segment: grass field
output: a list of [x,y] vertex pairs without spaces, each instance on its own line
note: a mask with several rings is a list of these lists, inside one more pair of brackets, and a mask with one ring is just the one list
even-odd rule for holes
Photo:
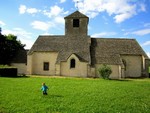
[[[31,77],[23,78],[6,78],[0,77],[0,113],[150,113],[150,79],[134,79],[118,81],[116,80],[91,79],[79,78],[56,78],[52,77],[42,78],[35,78]],[[42,96],[41,85],[44,81],[49,88],[47,96]]]

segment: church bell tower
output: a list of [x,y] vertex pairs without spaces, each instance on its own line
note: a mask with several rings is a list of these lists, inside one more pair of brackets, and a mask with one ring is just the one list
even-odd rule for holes
[[88,24],[89,18],[85,15],[79,12],[80,11],[76,11],[63,19],[65,19],[65,34],[66,36],[70,35],[68,36],[73,35],[73,36],[76,35],[84,36],[82,35],[87,36],[88,34]]

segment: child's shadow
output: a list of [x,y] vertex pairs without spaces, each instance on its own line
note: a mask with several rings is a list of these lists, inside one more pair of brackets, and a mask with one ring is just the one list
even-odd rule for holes
[[60,95],[56,95],[52,94],[48,96],[51,96],[49,97],[56,98],[61,98],[65,96]]

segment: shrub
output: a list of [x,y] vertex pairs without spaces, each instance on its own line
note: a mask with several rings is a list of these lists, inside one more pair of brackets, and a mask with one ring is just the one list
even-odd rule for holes
[[98,71],[100,76],[104,79],[109,79],[109,77],[112,72],[111,67],[106,65],[105,63],[104,65],[99,68]]
[[5,66],[0,66],[0,76],[3,77],[17,77],[17,68]]

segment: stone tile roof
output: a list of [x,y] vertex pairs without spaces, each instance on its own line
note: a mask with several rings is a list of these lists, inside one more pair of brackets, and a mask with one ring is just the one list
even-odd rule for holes
[[64,40],[64,36],[60,36],[62,35],[58,36],[39,36],[32,47],[28,53],[28,54],[32,54],[32,52],[34,52],[39,51],[37,52],[41,51],[43,52],[52,51],[50,52],[54,51],[52,52],[57,52],[61,51],[62,48],[67,48],[65,47],[66,45],[66,44]]
[[89,18],[87,16],[78,11],[75,11],[75,12],[65,17],[65,19],[68,18]]
[[138,43],[135,39],[126,39],[110,38],[91,38],[91,57],[92,65],[96,64],[97,63],[114,64],[121,64],[120,54],[121,55],[142,55],[146,57],[147,59],[148,57]]
[[[58,52],[57,62],[55,63],[60,63],[60,61],[66,61],[70,55],[74,54],[78,57],[80,61],[87,62],[91,62],[92,65],[103,63],[108,64],[119,64],[123,63],[121,61],[120,55],[142,55],[148,58],[144,51],[143,50],[135,39],[128,39],[108,38],[99,38],[83,37],[83,40],[75,40],[75,38],[71,38],[61,35],[59,36],[39,36],[38,38],[28,53],[29,55],[33,53],[31,52]],[[89,40],[91,40],[91,44],[90,46]]]
[[89,48],[88,39],[87,42],[84,40],[80,42],[77,40],[74,41],[69,39],[68,37],[62,36],[39,36],[37,40],[36,40],[34,44],[28,53],[28,55],[32,54],[34,52],[58,52],[59,54],[58,53],[57,63],[60,63],[60,61],[66,61],[68,57],[72,54],[74,54],[78,57],[80,61],[87,62],[89,61],[89,54],[90,56]]

